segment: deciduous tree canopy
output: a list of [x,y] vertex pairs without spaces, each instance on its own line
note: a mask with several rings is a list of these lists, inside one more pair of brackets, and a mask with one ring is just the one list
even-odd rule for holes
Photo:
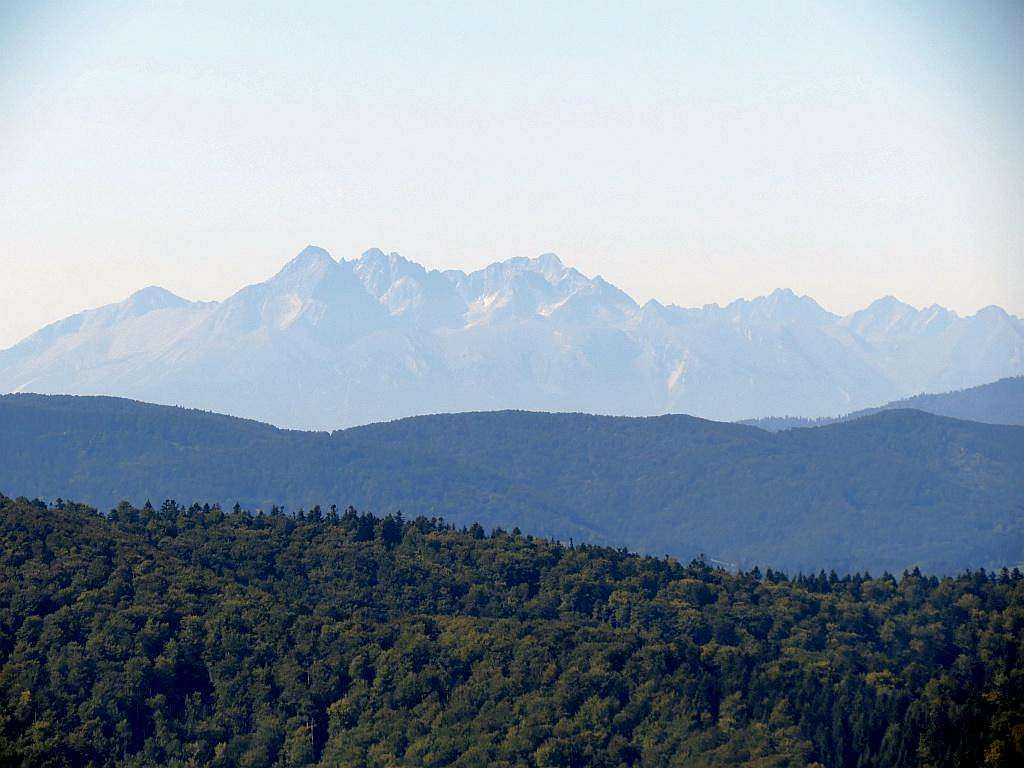
[[569,547],[513,532],[453,529],[437,521],[316,508],[290,516],[167,502],[138,509],[122,504],[106,518],[83,506],[0,499],[0,764],[29,766],[273,765],[460,766],[878,766],[1014,766],[1024,761],[1024,580],[1019,572],[969,572],[956,578],[817,575],[790,577],[771,572],[734,573],[589,546]]

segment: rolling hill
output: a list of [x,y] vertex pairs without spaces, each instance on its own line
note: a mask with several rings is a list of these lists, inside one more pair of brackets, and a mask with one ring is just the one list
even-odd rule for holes
[[904,409],[915,409],[942,416],[985,423],[1024,426],[1024,377],[1017,376],[970,388],[946,393],[922,394],[889,403],[879,407],[867,409],[836,417],[811,419],[789,416],[752,419],[739,422],[771,431],[804,427],[822,426],[843,421],[853,420],[885,410]]
[[636,418],[520,412],[483,412],[419,417],[328,433],[297,432],[216,414],[110,398],[14,395],[0,398],[0,489],[9,495],[71,498],[109,507],[121,499],[190,502],[198,499],[267,510],[276,503],[293,511],[316,504],[354,505],[381,513],[400,509],[407,515],[440,516],[461,526],[474,522],[546,536],[620,546],[686,558],[702,553],[721,562],[791,569],[900,570],[911,565],[946,573],[970,566],[992,567],[1024,561],[1024,428],[959,421],[911,410],[894,410],[827,427],[771,433],[752,427],[679,416]]

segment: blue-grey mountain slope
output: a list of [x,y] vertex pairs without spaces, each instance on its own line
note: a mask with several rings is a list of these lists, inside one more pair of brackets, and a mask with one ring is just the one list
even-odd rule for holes
[[1024,427],[979,424],[899,409],[832,426],[772,433],[752,427],[679,416],[632,418],[504,411],[419,417],[328,433],[292,432],[221,415],[110,398],[12,395],[0,398],[0,490],[9,496],[64,497],[108,507],[122,499],[159,504],[167,497],[186,504],[196,500],[263,509],[349,503],[380,513],[402,510],[407,516],[441,516],[462,526],[474,522],[535,534],[632,548],[688,559],[702,552],[719,561],[779,568],[896,571],[916,565],[933,572],[1024,563]]
[[887,410],[911,408],[943,416],[985,423],[1024,426],[1024,377],[1017,376],[978,386],[946,393],[924,394],[892,402],[876,408],[866,409],[838,417],[811,419],[795,417],[767,417],[745,420],[741,423],[772,431],[803,427],[821,426],[842,421],[847,421]]

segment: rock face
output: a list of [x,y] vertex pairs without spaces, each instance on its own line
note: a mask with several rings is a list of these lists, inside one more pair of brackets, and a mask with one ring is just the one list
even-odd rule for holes
[[335,261],[325,250],[310,245],[270,280],[244,288],[223,302],[189,302],[157,287],[146,288],[121,303],[83,312],[47,327],[0,354],[0,392],[108,394],[219,411],[292,427],[328,429],[425,413],[510,408],[638,415],[683,412],[726,421],[779,413],[812,417],[843,413],[922,392],[956,389],[1024,373],[1024,321],[992,306],[966,318],[937,306],[919,310],[888,296],[847,317],[835,316],[810,299],[782,289],[763,297],[689,310],[652,301],[642,306],[600,277],[588,278],[549,253],[534,259],[514,258],[471,273],[430,271],[397,255],[373,249],[354,261]]

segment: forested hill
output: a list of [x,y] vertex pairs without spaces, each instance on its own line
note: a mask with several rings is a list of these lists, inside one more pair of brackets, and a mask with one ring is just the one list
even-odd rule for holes
[[797,570],[894,571],[918,565],[930,572],[954,572],[964,567],[1015,565],[1024,560],[1024,428],[974,424],[911,411],[888,412],[846,424],[772,434],[759,429],[680,416],[639,419],[519,412],[472,413],[414,418],[327,434],[295,432],[209,413],[108,398],[15,395],[0,398],[0,489],[10,495],[75,498],[108,508],[121,499],[190,502],[198,498],[267,511],[276,503],[293,512],[316,503],[351,504],[380,513],[401,510],[407,515],[441,516],[461,526],[474,521],[561,539],[623,546],[657,555],[668,553],[687,560],[700,553],[730,563]]
[[455,531],[433,522],[314,510],[299,519],[167,506],[154,510],[120,507],[107,519],[74,504],[57,508],[0,498],[0,764],[14,766],[528,766],[723,766],[869,768],[1021,765],[1024,754],[1024,581],[1019,572],[972,573],[954,578],[820,575],[790,580],[771,572],[738,574],[592,546],[569,548],[513,532]]
[[739,422],[771,431],[803,427],[822,426],[843,421],[848,421],[885,410],[904,409],[915,409],[938,415],[985,423],[1024,426],[1024,376],[1003,378],[991,383],[956,391],[933,394],[922,394],[889,403],[880,407],[861,410],[840,417],[812,419],[787,416],[752,419]]

